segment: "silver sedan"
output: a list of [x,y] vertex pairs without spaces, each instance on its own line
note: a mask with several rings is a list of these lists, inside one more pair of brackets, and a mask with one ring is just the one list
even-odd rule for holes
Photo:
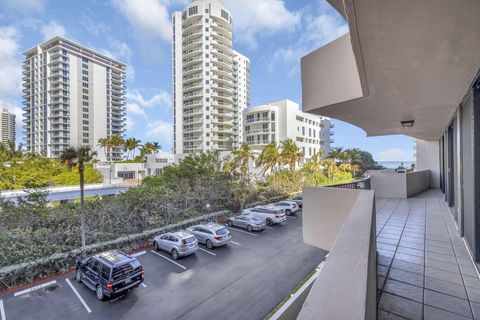
[[240,227],[246,229],[251,232],[253,231],[257,231],[264,230],[266,227],[266,223],[261,219],[257,217],[250,215],[240,215],[238,216],[230,217],[228,220],[228,226],[233,227],[231,226]]
[[192,254],[196,252],[198,248],[198,243],[195,237],[190,233],[183,230],[179,230],[181,231],[171,232],[159,235],[154,238],[153,243],[155,250],[162,250],[167,252],[171,254],[172,258],[176,260],[180,257],[187,256]]

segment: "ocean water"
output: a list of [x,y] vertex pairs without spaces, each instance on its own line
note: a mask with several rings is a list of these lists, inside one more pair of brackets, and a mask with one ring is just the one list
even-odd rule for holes
[[377,163],[378,163],[389,169],[396,169],[401,166],[405,167],[406,168],[410,168],[411,166],[414,162],[412,161],[377,161]]

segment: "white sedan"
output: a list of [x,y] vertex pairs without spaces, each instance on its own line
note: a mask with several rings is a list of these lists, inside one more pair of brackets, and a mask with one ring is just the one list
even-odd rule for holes
[[282,201],[269,205],[276,208],[283,209],[283,212],[288,216],[292,214],[296,214],[300,209],[299,205],[295,202],[294,201],[290,201],[284,200],[286,201]]

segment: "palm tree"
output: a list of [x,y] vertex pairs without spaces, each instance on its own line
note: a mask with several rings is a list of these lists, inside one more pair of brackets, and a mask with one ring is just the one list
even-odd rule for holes
[[129,158],[130,154],[131,151],[132,153],[132,159],[134,159],[135,151],[140,145],[141,141],[137,139],[132,137],[125,140],[125,142],[124,146],[128,153],[127,154],[127,158]]
[[240,170],[245,177],[248,174],[249,170],[249,161],[254,159],[254,157],[252,153],[248,144],[244,143],[240,146],[240,148],[239,149],[232,151],[233,159],[234,166],[237,168],[240,168]]
[[156,155],[158,152],[158,151],[162,149],[161,145],[157,142],[153,142],[152,148],[153,146],[153,151]]
[[295,171],[296,164],[302,157],[303,159],[303,153],[292,139],[287,139],[281,142],[282,146],[282,150],[281,154],[282,162],[289,165],[290,169],[291,172]]
[[108,161],[108,154],[110,153],[109,150],[111,146],[110,140],[107,136],[106,138],[100,138],[98,141],[98,145],[103,149],[105,154],[105,157]]
[[80,212],[81,224],[81,233],[82,249],[84,249],[86,244],[85,237],[85,219],[83,207],[84,207],[84,178],[85,164],[91,162],[97,154],[96,152],[92,150],[90,146],[82,146],[77,148],[71,147],[64,149],[60,157],[60,159],[62,162],[67,164],[70,169],[71,169],[77,165],[79,173],[80,181],[80,194],[81,208]]
[[281,157],[278,145],[276,141],[272,141],[263,149],[259,157],[259,164],[263,166],[263,168],[261,172],[262,176],[264,174],[268,171],[274,171],[276,168],[281,162]]
[[117,149],[123,146],[124,146],[125,143],[124,138],[118,135],[113,135],[108,139],[110,140],[111,148],[113,149]]

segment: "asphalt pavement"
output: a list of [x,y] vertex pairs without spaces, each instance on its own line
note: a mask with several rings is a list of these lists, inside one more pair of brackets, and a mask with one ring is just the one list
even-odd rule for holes
[[136,254],[145,269],[145,280],[143,285],[129,292],[125,298],[103,301],[98,301],[93,291],[75,281],[74,275],[70,274],[31,288],[23,289],[0,298],[0,320],[27,319],[116,319],[195,319],[250,320],[261,319],[283,299],[301,280],[324,260],[326,252],[303,243],[302,238],[302,215],[289,217],[285,223],[271,227],[263,232],[249,232],[242,229],[231,228],[232,240],[228,245],[210,250],[203,246],[193,255],[173,261],[168,254],[148,249]]

